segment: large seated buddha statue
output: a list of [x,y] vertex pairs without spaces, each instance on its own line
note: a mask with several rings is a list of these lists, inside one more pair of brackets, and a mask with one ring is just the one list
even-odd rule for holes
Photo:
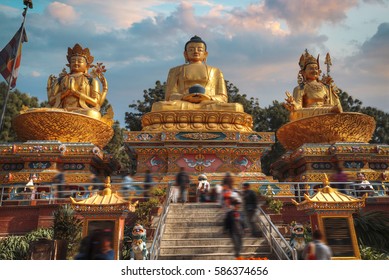
[[[154,103],[152,107],[151,113],[145,115],[142,121],[143,126],[143,130],[180,129],[203,129],[207,130],[220,129],[241,130],[244,125],[244,130],[251,130],[252,120],[251,116],[245,114],[242,104],[236,103],[228,103],[228,97],[224,78],[221,70],[206,63],[208,55],[206,43],[199,36],[193,36],[185,45],[184,50],[185,64],[170,69],[168,74],[165,95],[165,100]],[[239,113],[235,116],[231,115],[233,113]]]
[[[61,108],[73,112],[84,114],[97,119],[101,119],[100,109],[106,97],[108,89],[107,82],[102,72],[106,69],[97,67],[93,67],[91,74],[88,73],[94,59],[88,48],[83,49],[78,43],[72,48],[68,48],[67,59],[69,63],[70,73],[68,73],[64,70],[60,73],[58,79],[55,75],[50,75],[47,85],[47,89],[48,101],[52,108]],[[100,90],[100,85],[96,77],[99,78],[103,86],[102,90]]]
[[14,120],[14,126],[19,139],[22,140],[57,140],[65,142],[91,142],[101,147],[105,146],[113,136],[113,111],[111,107],[108,108],[105,115],[101,116],[100,109],[106,97],[108,89],[108,85],[104,73],[106,70],[102,63],[92,64],[94,58],[90,53],[89,48],[82,48],[79,44],[75,44],[73,48],[68,48],[67,57],[69,73],[64,68],[58,77],[52,75],[48,78],[47,87],[47,92],[49,108],[24,108]]
[[181,110],[223,110],[237,112],[243,112],[243,105],[236,103],[228,103],[228,97],[225,82],[222,71],[215,67],[208,65],[206,61],[208,55],[206,43],[199,36],[194,36],[185,44],[184,53],[186,64],[175,67],[170,70],[168,75],[165,96],[165,101],[158,102],[153,104],[152,111]]
[[306,50],[304,54],[300,57],[299,63],[300,69],[298,76],[298,85],[294,88],[293,95],[286,91],[287,98],[283,106],[290,111],[290,122],[279,128],[277,132],[277,137],[283,146],[287,149],[292,150],[297,148],[306,143],[322,143],[331,144],[337,142],[369,142],[374,131],[375,127],[375,121],[372,117],[359,113],[343,112],[340,100],[338,94],[339,90],[333,82],[332,78],[329,74],[329,66],[332,65],[329,54],[326,55],[325,64],[327,64],[327,74],[320,77],[321,71],[319,65],[319,57],[315,58]]
[[291,113],[290,118],[291,121],[306,117],[328,113],[339,113],[343,111],[340,102],[338,95],[338,90],[329,75],[325,75],[321,80],[320,76],[321,72],[319,65],[319,56],[317,59],[310,55],[307,50],[300,58],[299,64],[300,70],[298,77],[298,86],[295,87],[293,91],[293,97],[289,92],[285,92],[287,96],[285,106]]

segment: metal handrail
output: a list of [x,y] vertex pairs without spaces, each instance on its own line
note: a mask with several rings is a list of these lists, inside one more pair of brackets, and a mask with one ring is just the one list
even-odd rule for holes
[[258,215],[257,215],[260,226],[261,229],[270,246],[271,252],[272,253],[274,252],[280,260],[297,260],[298,258],[296,249],[291,247],[289,243],[283,236],[276,227],[268,216],[261,207],[258,207]]
[[[85,199],[99,191],[98,189],[88,190],[88,186],[100,187],[100,189],[104,188],[105,183],[73,183],[69,184],[63,183],[50,183],[46,184],[34,185],[35,189],[35,198],[31,199],[31,192],[26,192],[25,188],[29,188],[24,184],[20,184],[4,185],[0,186],[0,206],[5,205],[4,201],[11,202],[18,202],[22,205],[27,205],[32,201],[37,201],[45,202],[45,204],[51,204],[64,202],[65,203],[69,201],[68,197],[63,197],[64,195],[79,199]],[[121,188],[115,191],[121,194],[126,199],[130,198],[134,199],[139,198],[143,198],[144,196],[143,182],[132,182],[131,186],[140,186],[139,189],[122,190]],[[66,190],[58,191],[57,186],[71,186],[76,188]],[[128,185],[128,183],[111,183],[112,186],[118,186]],[[49,191],[36,191],[40,188],[45,189],[49,189]],[[84,195],[79,195],[80,193],[84,193]],[[152,184],[156,186],[156,183]]]
[[[87,188],[91,185],[98,187],[103,187],[105,183],[99,183],[77,183],[65,184],[51,183],[39,185],[38,187],[47,188],[51,191],[45,193],[43,198],[34,200],[41,201],[45,201],[49,204],[57,203],[62,201],[66,202],[67,198],[59,198],[57,194],[73,192],[74,197],[77,192],[88,192]],[[254,181],[249,181],[249,183],[257,185],[259,189],[261,186],[274,185],[280,186],[284,185],[288,185],[291,193],[289,196],[284,194],[279,197],[292,198],[299,202],[304,201],[304,194],[307,193],[312,196],[315,191],[314,186],[321,185],[324,183],[320,182],[274,182]],[[4,201],[14,201],[25,202],[30,201],[30,199],[22,197],[23,193],[21,192],[11,192],[11,189],[23,189],[27,186],[23,184],[10,184],[6,185],[0,185],[0,206],[4,205]],[[359,193],[364,191],[358,190],[358,186],[362,184],[351,181],[349,182],[329,182],[330,186],[340,185],[349,186],[346,188],[340,188],[337,190],[346,192],[347,194],[355,197],[360,196]],[[389,182],[369,182],[375,188],[374,194],[373,192],[374,197],[388,197]],[[130,193],[136,192],[137,193],[142,193],[132,198],[143,197],[144,188],[143,190],[144,182],[135,181],[130,184],[133,186],[139,186],[139,188],[135,190],[126,190]],[[68,185],[80,187],[79,189],[70,191],[66,190],[59,192],[56,188],[60,185],[64,186]],[[122,183],[114,182],[112,186],[119,186],[128,185],[128,183]],[[210,181],[212,186],[213,186],[221,181]],[[123,190],[118,190],[118,192],[123,192],[123,196],[126,197]],[[37,192],[37,196],[42,194]],[[309,189],[305,188],[308,184]],[[274,196],[277,197],[277,192]]]
[[174,188],[172,186],[172,182],[169,182],[167,191],[166,198],[163,205],[163,211],[161,215],[160,216],[156,230],[154,236],[152,244],[150,248],[149,255],[149,259],[152,260],[157,260],[159,256],[162,237],[164,232],[167,215],[169,211],[170,205],[170,203],[173,197],[173,192]]

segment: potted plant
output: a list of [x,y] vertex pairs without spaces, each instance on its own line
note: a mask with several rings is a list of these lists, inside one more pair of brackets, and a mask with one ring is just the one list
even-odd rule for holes
[[135,213],[137,217],[136,223],[140,224],[146,228],[151,226],[151,224],[152,210],[159,205],[159,200],[156,198],[151,198],[147,201],[139,203],[138,207],[136,208]]
[[165,198],[166,198],[166,193],[167,191],[165,186],[155,186],[150,192],[151,196],[157,198],[161,204],[163,203]]
[[150,227],[152,226],[153,208],[154,209],[160,205],[158,199],[156,198],[151,198],[147,201],[143,202],[139,203],[139,204],[135,211],[137,218],[135,223],[138,223],[142,225],[146,230],[148,239],[152,238],[153,232],[154,232],[154,228]]
[[275,199],[273,199],[269,202],[268,207],[268,208],[272,211],[277,214],[281,214],[281,213],[283,206],[283,202],[281,200]]
[[75,253],[81,237],[82,225],[83,221],[76,217],[75,212],[70,205],[66,204],[61,206],[53,212],[54,219],[53,224],[53,239],[55,240],[57,248],[57,255],[56,259],[66,259],[68,255],[72,257]]

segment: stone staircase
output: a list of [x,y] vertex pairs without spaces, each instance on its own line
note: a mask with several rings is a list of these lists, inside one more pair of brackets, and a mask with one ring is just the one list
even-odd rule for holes
[[[168,260],[231,260],[235,259],[233,245],[229,235],[223,233],[223,226],[224,210],[218,204],[212,203],[188,203],[183,205],[179,203],[172,203],[166,220],[165,229],[161,242],[161,247],[159,259]],[[271,259],[270,248],[265,238],[252,238],[249,233],[245,236],[241,255],[243,257],[266,257]]]

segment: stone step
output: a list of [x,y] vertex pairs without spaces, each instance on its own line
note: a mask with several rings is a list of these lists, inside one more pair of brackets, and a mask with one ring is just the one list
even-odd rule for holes
[[[208,254],[195,254],[197,255],[189,254],[166,254],[160,255],[158,259],[161,260],[234,260],[235,258],[234,254],[229,253],[225,254],[226,253],[212,253]],[[242,253],[241,256],[246,258],[253,257],[266,257],[269,259],[273,259],[270,257],[270,252],[262,252],[258,253]]]
[[185,217],[172,217],[169,215],[170,216],[166,218],[166,223],[177,223],[190,221],[191,222],[209,222],[220,221],[224,221],[224,214],[222,215],[211,215],[201,216]]
[[218,238],[227,238],[228,236],[227,234],[223,234],[223,232],[222,231],[216,232],[209,232],[205,231],[200,233],[198,232],[192,232],[188,231],[184,232],[175,232],[173,231],[169,233],[164,233],[163,238],[162,240],[167,239],[171,239],[178,238],[176,239],[193,238],[211,238],[209,239]]
[[227,212],[224,210],[219,210],[221,209],[216,210],[210,209],[202,209],[198,208],[200,209],[169,209],[169,213],[172,215],[192,215],[196,216],[205,215],[212,215],[210,214],[219,215],[223,215]]
[[189,212],[169,211],[169,213],[167,219],[167,220],[182,219],[196,219],[207,218],[222,219],[226,216],[225,212],[195,212],[197,213]]
[[[183,204],[178,203],[170,205],[169,212],[166,221],[161,243],[159,259],[170,260],[235,260],[233,243],[229,235],[225,233],[223,227],[226,210],[221,208],[219,204],[215,203],[189,203]],[[242,257],[248,258],[253,257],[270,257],[270,247],[265,238],[252,238],[249,232],[243,239],[243,244],[241,252]]]
[[[218,245],[210,246],[212,245],[204,246],[161,246],[160,251],[161,255],[184,254],[194,254],[192,255],[203,254],[219,253],[228,254],[234,254],[234,247],[232,241],[227,245]],[[264,252],[269,252],[271,248],[267,245],[248,245],[242,246],[241,253],[250,253],[252,254]]]
[[221,226],[214,226],[212,225],[204,227],[190,227],[186,226],[182,227],[174,226],[174,224],[169,224],[171,225],[166,225],[166,227],[164,233],[164,234],[169,233],[188,233],[188,232],[200,234],[198,233],[205,233],[209,232],[222,234],[223,232],[223,227]]
[[220,205],[217,203],[187,203],[183,204],[179,203],[171,203],[170,206],[170,208],[175,209],[175,208],[182,209],[192,209],[196,208],[204,210],[205,209],[222,209]]
[[191,221],[184,221],[186,220],[178,221],[174,221],[166,222],[165,224],[167,228],[173,228],[180,227],[178,228],[185,227],[215,227],[213,226],[223,227],[223,221],[212,219],[207,219],[209,220],[201,221],[203,220]]
[[[181,245],[190,246],[205,246],[226,245],[231,244],[231,238],[227,237],[223,237],[221,238],[199,238],[169,239],[163,239],[161,242],[161,247],[168,246],[166,247],[173,246],[183,246]],[[243,238],[243,245],[258,245],[256,246],[263,245],[267,245],[267,241],[263,238]]]

